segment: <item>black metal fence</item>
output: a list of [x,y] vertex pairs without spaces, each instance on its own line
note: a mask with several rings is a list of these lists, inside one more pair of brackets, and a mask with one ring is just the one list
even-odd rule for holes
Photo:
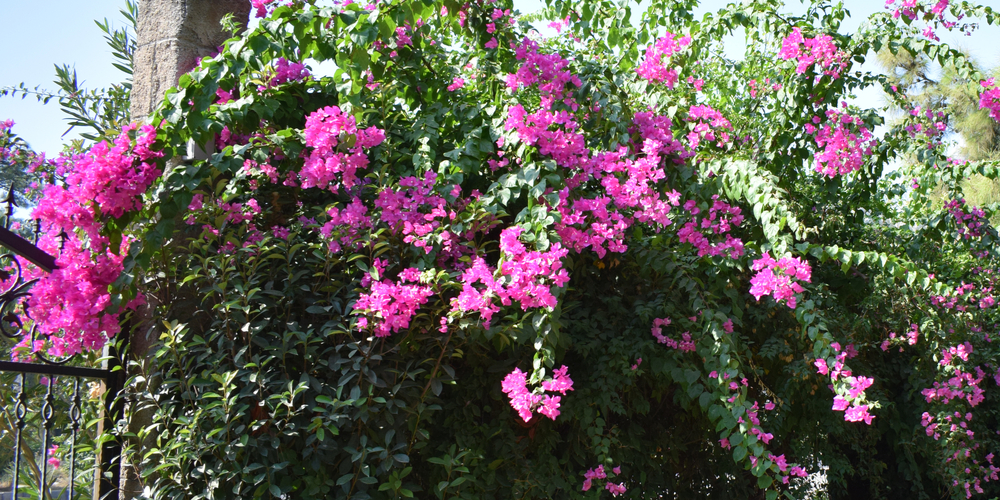
[[[88,381],[100,383],[103,387],[102,415],[98,425],[99,443],[92,451],[94,471],[92,492],[98,500],[115,500],[119,499],[121,440],[113,431],[122,411],[120,394],[124,383],[124,373],[119,364],[119,356],[113,347],[109,347],[101,369],[71,366],[74,357],[57,360],[51,359],[40,353],[34,353],[34,362],[0,361],[0,372],[14,375],[13,387],[4,388],[9,397],[13,395],[12,429],[13,437],[13,469],[9,491],[0,491],[0,500],[30,498],[60,500],[76,500],[84,496],[77,486],[79,435],[87,419],[82,391]],[[24,280],[16,254],[49,273],[56,269],[56,259],[11,230],[15,204],[12,188],[2,202],[6,204],[6,221],[0,228],[0,245],[10,251],[0,255],[0,276],[7,285],[0,295],[0,333],[17,342],[27,337],[33,346],[37,334],[27,306],[31,288],[38,280]],[[54,437],[60,436],[65,445],[67,433],[70,448],[68,456],[69,480],[62,492],[55,494],[48,488],[51,482],[49,456]],[[38,382],[45,387],[39,408],[37,398],[29,397],[28,386],[39,389]],[[22,485],[25,470],[32,472],[35,480]],[[28,431],[34,431],[37,442],[33,448],[27,438]],[[34,237],[36,244],[41,227],[35,222]],[[58,423],[69,425],[68,429],[54,428]],[[41,428],[27,429],[30,421]],[[65,410],[69,415],[57,415],[58,410]]]

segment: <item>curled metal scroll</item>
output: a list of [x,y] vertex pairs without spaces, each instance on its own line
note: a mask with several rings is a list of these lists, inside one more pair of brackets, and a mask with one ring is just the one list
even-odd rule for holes
[[[22,265],[15,255],[8,253],[0,254],[0,280],[7,283],[0,292],[0,334],[10,339],[17,341],[27,336],[32,346],[38,338],[37,325],[31,317],[27,301],[31,294],[31,289],[38,281],[37,277],[26,281]],[[34,356],[37,360],[50,365],[64,365],[76,356],[71,356],[61,359],[52,359],[39,352],[35,352]],[[29,323],[30,327],[26,328],[24,323]]]
[[35,279],[24,281],[23,268],[14,254],[0,254],[0,280],[9,283],[0,293],[0,334],[12,339],[17,339],[24,335],[24,323],[19,313],[23,314],[30,320],[27,305],[24,301],[30,296],[30,289],[39,280]]

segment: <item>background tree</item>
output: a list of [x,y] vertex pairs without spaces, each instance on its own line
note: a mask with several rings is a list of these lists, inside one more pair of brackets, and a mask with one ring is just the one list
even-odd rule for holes
[[[1000,154],[1000,124],[990,116],[989,110],[980,107],[980,83],[963,76],[954,64],[939,66],[924,54],[913,55],[906,52],[891,53],[888,49],[879,52],[879,63],[887,71],[891,82],[911,97],[910,105],[945,114],[949,131],[957,134],[959,139],[958,158],[968,161],[996,160]],[[1000,184],[983,176],[973,175],[967,180],[963,190],[966,194],[968,204],[982,206],[1000,203]],[[965,52],[966,60],[984,74],[1000,77],[995,69],[991,72],[986,70]],[[999,221],[992,219],[994,225]]]

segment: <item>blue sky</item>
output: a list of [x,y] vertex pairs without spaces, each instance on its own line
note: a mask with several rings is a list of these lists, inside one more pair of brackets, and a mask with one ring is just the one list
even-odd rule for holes
[[[102,88],[120,80],[124,75],[112,66],[113,58],[93,20],[108,18],[116,27],[125,23],[118,12],[124,5],[124,0],[1,0],[4,13],[0,18],[0,30],[6,41],[4,55],[0,63],[0,87],[16,85],[23,81],[30,87],[38,85],[54,91],[54,64],[68,64],[76,68],[79,78],[87,88]],[[13,119],[16,123],[14,131],[28,141],[36,150],[55,153],[60,150],[63,141],[75,136],[75,131],[62,138],[67,125],[56,103],[42,105],[30,97],[24,99],[0,98],[0,120]],[[1000,63],[1000,28],[984,26],[971,37],[950,33],[941,33],[942,39],[955,46],[967,48],[980,61],[992,67]],[[883,8],[884,0],[846,0],[846,4],[856,21],[845,23],[845,31],[853,31],[867,15]],[[538,0],[515,0],[515,5],[523,12],[535,11],[542,3]],[[727,2],[720,0],[705,0],[704,11],[716,10]],[[877,105],[877,95],[859,96],[866,105]],[[984,4],[1000,9],[1000,0],[979,0]],[[739,52],[741,43],[735,38],[733,53]],[[792,11],[800,3],[791,0]]]
[[[118,27],[125,23],[118,12],[124,5],[124,0],[87,0],[83,1],[55,0],[0,0],[3,11],[0,21],[0,31],[4,36],[4,54],[0,61],[0,87],[12,86],[24,82],[31,87],[38,85],[54,91],[55,64],[68,64],[76,67],[79,79],[89,88],[101,88],[120,80],[125,75],[113,67],[111,53],[93,20],[108,18]],[[41,104],[31,97],[22,100],[9,97],[0,98],[0,120],[13,119],[16,123],[14,132],[25,138],[37,150],[57,153],[61,148],[61,135],[67,128],[57,103]]]

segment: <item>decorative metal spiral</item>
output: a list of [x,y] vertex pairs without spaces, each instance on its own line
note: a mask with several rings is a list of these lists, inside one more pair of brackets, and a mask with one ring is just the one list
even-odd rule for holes
[[40,455],[42,458],[41,471],[41,475],[39,483],[39,492],[38,499],[43,500],[50,498],[48,487],[48,474],[49,466],[47,459],[51,444],[51,432],[54,422],[54,409],[55,399],[52,390],[56,382],[54,378],[48,378],[46,384],[47,388],[45,397],[41,412],[43,430],[42,447]]
[[39,280],[35,279],[24,281],[22,266],[14,254],[0,254],[0,279],[6,284],[0,294],[0,333],[13,340],[24,336],[24,322],[21,318],[21,314],[30,319],[25,301],[30,295],[30,289]]
[[15,445],[14,468],[12,482],[13,486],[12,491],[12,498],[16,499],[19,498],[18,494],[20,479],[22,436],[23,431],[26,424],[27,406],[27,395],[25,391],[27,373],[20,373],[19,377],[17,397],[17,401],[14,412],[16,421],[15,426],[16,430]]
[[[0,254],[0,278],[5,284],[0,295],[0,334],[11,339],[18,340],[26,336],[30,337],[31,346],[38,338],[37,325],[32,320],[27,301],[31,294],[30,290],[37,283],[38,279],[25,280],[21,263],[12,253]],[[56,365],[63,365],[74,359],[75,355],[59,359],[50,358],[40,352],[33,353],[37,360],[47,364]],[[30,324],[29,328],[25,328],[26,323]]]

